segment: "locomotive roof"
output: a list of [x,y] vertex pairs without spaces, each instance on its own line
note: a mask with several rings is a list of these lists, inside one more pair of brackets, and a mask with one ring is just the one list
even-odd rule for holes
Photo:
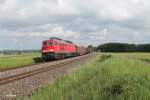
[[54,37],[49,38],[51,39],[62,40],[62,39]]
[[74,43],[68,40],[65,40],[65,42],[73,44]]
[[49,38],[52,39],[64,42],[72,44],[74,44],[74,43],[68,40],[64,40],[59,38],[53,37]]

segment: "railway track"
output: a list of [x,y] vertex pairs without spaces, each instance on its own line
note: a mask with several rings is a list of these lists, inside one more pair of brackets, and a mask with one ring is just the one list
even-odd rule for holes
[[41,68],[34,70],[26,72],[19,74],[13,75],[8,77],[2,78],[0,80],[0,86],[1,86],[14,82],[28,77],[38,74],[49,71],[50,70],[59,68],[73,63],[80,61],[80,60],[85,58],[89,56],[90,55],[85,55],[78,58],[75,58],[71,60],[64,62],[58,63],[60,64],[51,65],[47,67]]

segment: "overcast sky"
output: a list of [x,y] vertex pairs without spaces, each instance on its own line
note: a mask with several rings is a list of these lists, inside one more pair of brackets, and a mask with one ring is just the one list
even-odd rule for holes
[[40,49],[42,40],[47,39],[52,36],[55,36],[61,38],[70,40],[80,45],[85,45],[92,44],[96,45],[109,42],[138,43],[150,43],[150,0],[0,0],[0,50],[9,49]]

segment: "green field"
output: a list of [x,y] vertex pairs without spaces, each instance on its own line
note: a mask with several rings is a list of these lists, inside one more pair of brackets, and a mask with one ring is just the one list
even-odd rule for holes
[[[150,59],[150,54],[146,53],[115,53],[111,54],[100,54],[92,61],[87,64],[83,65],[79,70],[74,71],[74,72],[64,76],[57,80],[56,80],[54,84],[51,84],[45,87],[40,89],[33,94],[30,98],[32,100],[150,100],[150,63],[148,62]],[[142,60],[145,59],[147,60]]]
[[0,70],[3,69],[11,68],[16,67],[21,67],[27,65],[33,64],[37,63],[36,60],[37,59],[42,55],[39,53],[26,53],[28,54],[14,55],[1,55],[0,58]]

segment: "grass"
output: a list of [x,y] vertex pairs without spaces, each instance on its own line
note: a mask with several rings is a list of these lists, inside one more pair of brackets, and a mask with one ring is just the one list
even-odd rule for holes
[[[127,54],[129,53],[123,54],[116,53],[114,54],[104,54],[99,56],[95,59],[87,64],[83,65],[83,67],[76,71],[67,75],[66,75],[55,81],[55,83],[42,88],[35,92],[34,93],[29,99],[32,100],[149,100],[150,98],[150,63],[143,61],[139,60],[142,58],[143,60],[145,54]],[[149,59],[150,57],[146,56],[146,59]],[[134,58],[138,58],[139,59],[134,59]]]
[[13,55],[1,56],[0,59],[0,70],[10,68],[17,67],[21,67],[26,65],[35,64],[36,63],[36,59],[42,55],[39,53],[29,53],[29,54],[15,55],[11,56]]

